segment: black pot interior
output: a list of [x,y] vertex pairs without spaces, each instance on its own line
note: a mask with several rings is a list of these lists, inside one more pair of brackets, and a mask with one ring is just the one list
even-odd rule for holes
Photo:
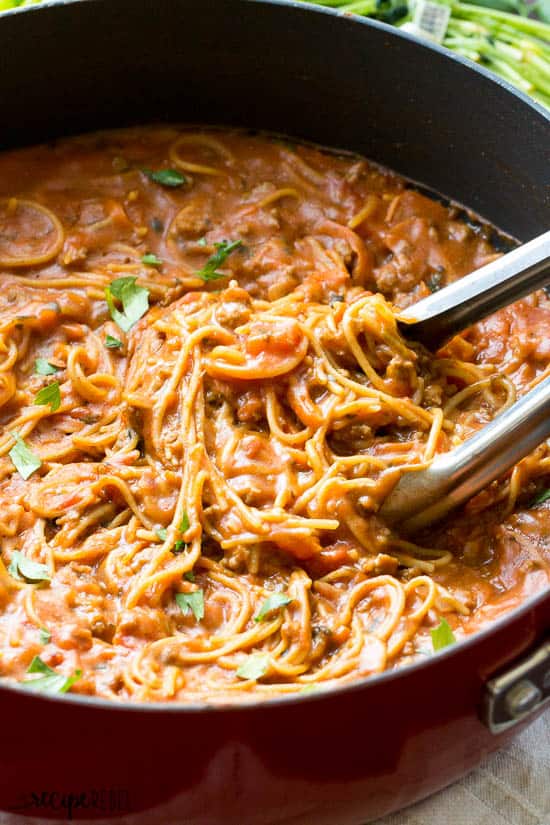
[[526,241],[550,226],[550,118],[541,109],[463,62],[380,25],[318,11],[299,4],[253,0],[74,0],[17,11],[0,18],[1,116],[0,147],[34,143],[53,137],[112,126],[163,121],[227,124],[266,129],[361,153],[468,206],[504,231]]

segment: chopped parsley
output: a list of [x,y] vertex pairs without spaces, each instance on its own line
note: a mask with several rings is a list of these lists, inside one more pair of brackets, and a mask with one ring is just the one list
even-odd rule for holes
[[[149,307],[149,291],[137,285],[135,277],[123,277],[112,281],[105,289],[105,295],[111,317],[123,331],[128,332],[134,325],[147,311]],[[115,307],[115,298],[122,304],[122,313]]]
[[155,531],[156,535],[161,542],[165,542],[167,538],[167,532],[166,528],[159,528]]
[[61,370],[61,368],[57,366],[52,364],[44,358],[40,357],[35,360],[34,370],[37,374],[45,376],[54,374]]
[[[181,533],[185,533],[189,529],[190,525],[188,514],[184,510],[182,517],[182,519],[178,527],[178,531]],[[185,541],[181,540],[177,540],[172,549],[172,553],[177,554],[183,552],[188,545]]]
[[236,249],[242,245],[242,240],[237,240],[231,242],[225,241],[213,244],[217,251],[213,256],[211,256],[203,268],[195,273],[201,278],[206,281],[225,277],[223,273],[217,271],[219,267],[223,266],[229,255]]
[[445,619],[441,618],[438,627],[430,631],[433,649],[436,652],[446,647],[456,643],[456,639],[449,625]]
[[203,590],[199,589],[189,593],[176,593],[175,598],[176,602],[184,614],[192,613],[197,621],[201,621],[204,616],[204,597]]
[[269,655],[265,654],[250,654],[241,666],[237,669],[236,674],[239,678],[246,680],[256,680],[264,676],[268,669],[270,660]]
[[123,345],[122,341],[110,335],[106,335],[105,342],[105,346],[110,349],[116,349],[122,347]]
[[80,679],[82,675],[82,671],[78,670],[70,677],[66,677],[52,669],[43,662],[39,656],[35,656],[26,672],[30,674],[42,674],[38,677],[24,680],[22,684],[26,687],[48,693],[64,693],[68,691],[76,681]]
[[141,259],[142,263],[149,266],[162,266],[163,260],[158,258],[154,253],[148,253],[143,255]]
[[271,613],[280,608],[292,602],[292,598],[283,593],[276,592],[267,598],[261,607],[259,612],[255,618],[255,622],[261,622]]
[[185,573],[184,572],[183,578],[190,582],[194,582],[195,580],[195,575],[193,570],[190,570]]
[[542,491],[529,503],[528,507],[529,509],[537,507],[550,499],[550,488]]
[[168,188],[175,188],[187,183],[187,178],[177,170],[168,168],[170,169],[155,170],[143,169],[144,174],[152,181]]
[[49,569],[46,565],[32,561],[20,551],[14,551],[9,565],[8,570],[11,576],[19,580],[24,580],[33,583],[43,582],[51,580]]
[[32,452],[21,437],[12,433],[16,443],[8,453],[15,467],[21,476],[26,480],[38,469],[42,466],[42,460]]
[[61,405],[60,383],[56,381],[42,388],[35,397],[34,402],[35,405],[49,405],[52,413],[57,411]]
[[51,640],[51,633],[47,628],[41,627],[39,630],[39,638],[41,643],[45,645],[49,643]]

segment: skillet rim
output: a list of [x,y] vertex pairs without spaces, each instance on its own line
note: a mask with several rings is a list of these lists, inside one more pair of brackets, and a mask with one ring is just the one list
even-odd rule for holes
[[[389,24],[351,12],[342,12],[336,7],[321,6],[310,0],[303,2],[296,0],[232,0],[237,3],[262,6],[274,6],[295,10],[301,13],[318,14],[351,21],[356,25],[360,25],[380,30],[394,37],[402,38],[419,48],[434,52],[485,78],[513,95],[540,115],[550,124],[550,110],[506,80],[489,69],[468,59],[437,43],[421,39],[414,35]],[[20,6],[0,12],[0,26],[2,18],[33,13],[38,14],[45,10],[59,6],[104,4],[108,0],[42,0],[36,5]]]

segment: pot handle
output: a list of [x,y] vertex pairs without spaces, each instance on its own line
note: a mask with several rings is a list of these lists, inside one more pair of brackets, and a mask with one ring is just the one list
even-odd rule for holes
[[486,685],[481,715],[482,720],[492,733],[498,734],[518,724],[550,703],[550,638],[534,651],[514,665],[504,673],[490,680]]

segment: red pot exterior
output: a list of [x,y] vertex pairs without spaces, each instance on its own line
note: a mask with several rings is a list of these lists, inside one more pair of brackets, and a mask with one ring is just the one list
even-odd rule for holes
[[190,710],[180,709],[137,709],[63,699],[45,699],[32,694],[4,689],[0,694],[2,721],[0,809],[12,812],[5,825],[21,825],[30,819],[97,820],[166,825],[271,825],[275,823],[298,825],[360,825],[429,795],[473,769],[486,754],[504,744],[512,733],[494,737],[477,717],[485,679],[539,642],[550,626],[550,601],[546,599],[502,625],[423,665],[339,691],[240,708]]

